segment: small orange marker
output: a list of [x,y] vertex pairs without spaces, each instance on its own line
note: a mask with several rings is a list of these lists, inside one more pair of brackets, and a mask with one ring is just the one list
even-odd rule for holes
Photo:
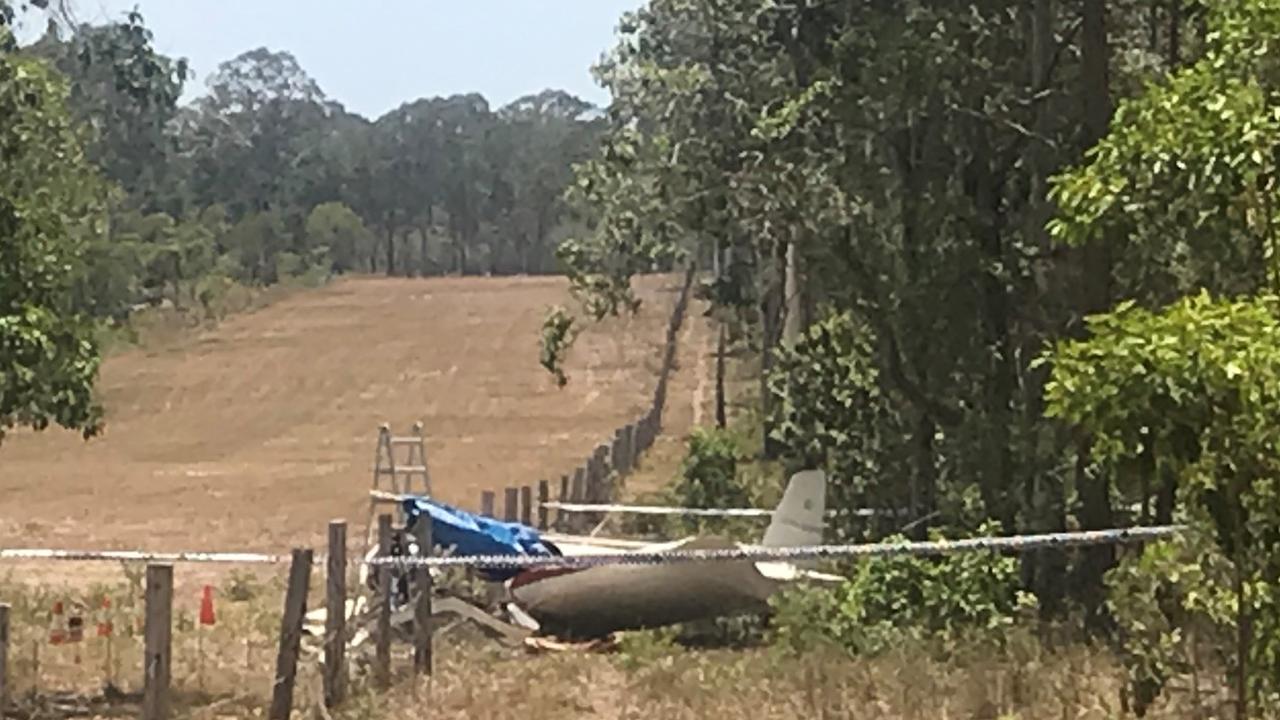
[[213,599],[213,588],[209,585],[204,585],[199,620],[201,625],[211,626],[216,624],[216,620]]

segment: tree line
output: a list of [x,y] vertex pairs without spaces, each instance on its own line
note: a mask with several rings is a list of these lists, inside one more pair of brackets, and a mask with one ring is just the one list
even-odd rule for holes
[[111,24],[65,28],[52,21],[43,37],[14,53],[46,62],[67,85],[67,110],[81,133],[86,158],[105,179],[102,222],[85,247],[85,270],[75,290],[76,309],[98,317],[125,318],[137,304],[164,302],[211,311],[232,283],[259,287],[290,278],[356,272],[406,276],[555,272],[554,245],[578,222],[560,199],[573,163],[591,150],[599,127],[597,108],[567,93],[550,89],[495,108],[479,94],[418,99],[370,121],[329,98],[289,52],[255,48],[219,65],[207,81],[207,93],[186,106],[177,103],[192,75],[185,61],[158,54],[142,18],[135,12]]

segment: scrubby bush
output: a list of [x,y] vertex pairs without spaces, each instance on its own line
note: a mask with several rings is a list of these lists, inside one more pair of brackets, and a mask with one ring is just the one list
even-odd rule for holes
[[[876,654],[907,638],[948,640],[975,635],[998,638],[1017,618],[1020,612],[1034,604],[1034,598],[1021,590],[1017,559],[992,552],[972,552],[933,558],[902,556],[877,558],[859,562],[845,582],[834,588],[803,587],[782,593],[774,599],[775,613],[771,633],[774,642],[798,651],[822,644],[834,644],[853,654]],[[993,534],[996,528],[989,524],[978,529],[978,535]]]
[[1227,685],[1227,675],[1235,672],[1236,657],[1230,650],[1237,632],[1233,578],[1234,566],[1201,530],[1193,526],[1183,533],[1161,541],[1148,544],[1140,552],[1127,554],[1107,575],[1109,609],[1118,626],[1119,655],[1127,670],[1132,708],[1141,715],[1161,693],[1169,680],[1180,675],[1190,677],[1198,692]]
[[681,466],[681,476],[676,486],[676,492],[686,506],[700,508],[744,507],[749,505],[751,498],[747,489],[737,478],[737,466],[741,453],[736,437],[726,431],[713,428],[696,428],[690,436],[687,454]]

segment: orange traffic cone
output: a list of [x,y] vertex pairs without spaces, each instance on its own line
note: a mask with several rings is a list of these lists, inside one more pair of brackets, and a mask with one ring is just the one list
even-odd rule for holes
[[56,601],[53,606],[51,616],[49,638],[49,643],[53,645],[61,645],[66,639],[66,628],[62,601]]
[[216,621],[213,599],[213,588],[209,585],[204,585],[199,618],[200,625],[210,626],[215,625]]

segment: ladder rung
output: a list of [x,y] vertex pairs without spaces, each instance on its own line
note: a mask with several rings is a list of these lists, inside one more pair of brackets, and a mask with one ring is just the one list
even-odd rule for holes
[[412,445],[419,444],[423,442],[422,438],[416,437],[409,437],[392,437],[390,440],[391,444],[396,445]]
[[417,473],[427,473],[427,467],[421,465],[409,466],[405,466],[397,466],[393,468],[381,468],[377,471],[382,474],[394,474]]

